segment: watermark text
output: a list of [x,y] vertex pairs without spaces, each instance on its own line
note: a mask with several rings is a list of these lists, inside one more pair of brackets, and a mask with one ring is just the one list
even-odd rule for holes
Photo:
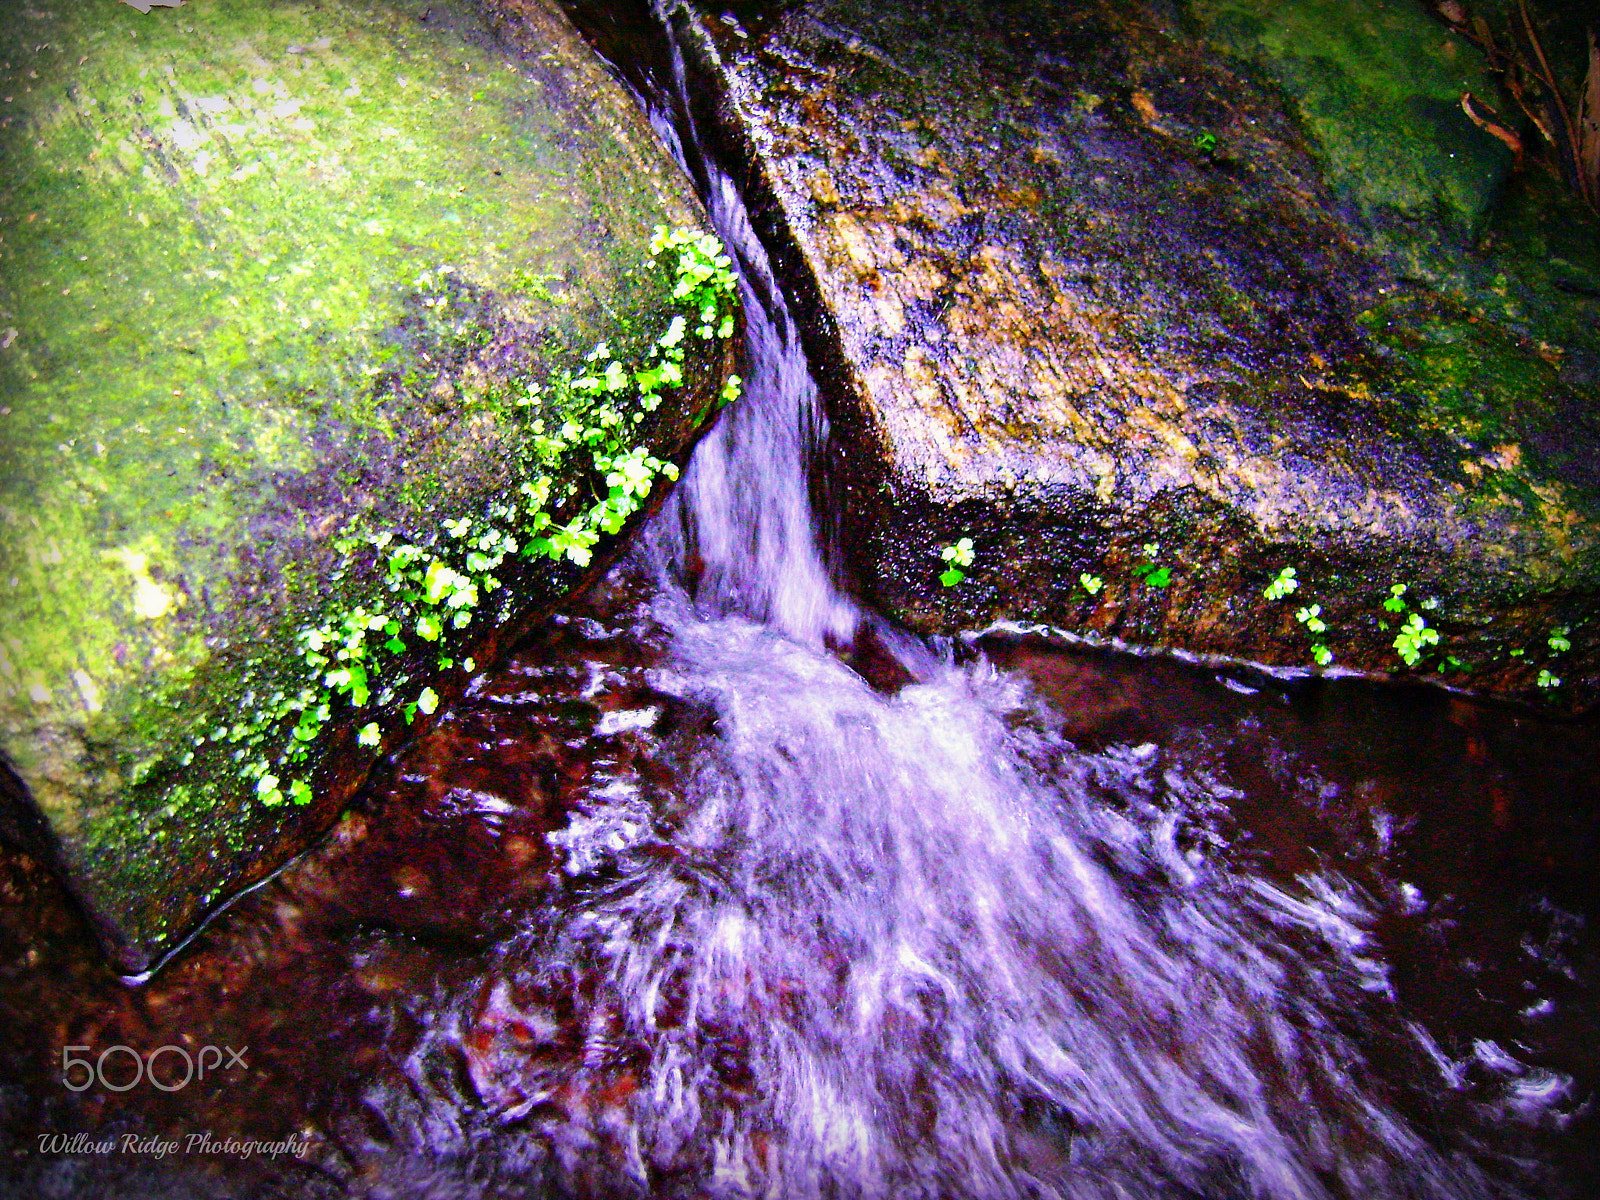
[[310,1140],[302,1135],[293,1135],[279,1140],[218,1138],[208,1131],[178,1137],[135,1134],[97,1136],[84,1133],[66,1134],[43,1133],[38,1135],[38,1152],[42,1155],[134,1155],[162,1160],[170,1156],[189,1155],[223,1156],[246,1159],[254,1158],[303,1157],[310,1148]]
[[182,1045],[164,1045],[142,1054],[134,1048],[119,1044],[106,1047],[95,1057],[82,1056],[93,1049],[87,1045],[68,1045],[62,1049],[62,1083],[69,1091],[82,1092],[96,1085],[110,1092],[127,1092],[143,1083],[165,1092],[180,1091],[192,1082],[205,1079],[207,1074],[248,1069],[248,1047],[238,1049],[228,1046],[203,1045],[194,1055]]

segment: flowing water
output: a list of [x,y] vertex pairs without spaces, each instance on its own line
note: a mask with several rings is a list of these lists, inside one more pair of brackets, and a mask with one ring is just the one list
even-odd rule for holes
[[[554,841],[565,860],[565,894],[503,952],[500,987],[477,1012],[473,1083],[512,1123],[581,1088],[596,1104],[563,1103],[545,1132],[565,1187],[580,1193],[805,1197],[1475,1197],[1505,1193],[1472,1159],[1467,1138],[1430,1143],[1417,1124],[1464,1070],[1398,1008],[1383,947],[1372,932],[1380,902],[1331,868],[1284,880],[1238,866],[1220,831],[1238,790],[1197,763],[1172,762],[1147,743],[1084,753],[1020,675],[934,651],[886,627],[836,589],[814,531],[807,473],[826,437],[825,421],[787,309],[729,179],[691,146],[720,233],[742,262],[751,351],[747,395],[707,440],[638,551],[654,593],[637,617],[667,643],[649,686],[703,716],[710,731],[681,766],[669,804],[621,778],[591,792]],[[1517,1120],[1559,1126],[1580,1102],[1571,1081],[1487,1043],[1478,1058],[1505,1074],[1500,1105]],[[897,686],[875,688],[838,650],[871,641]],[[524,1052],[575,1022],[587,1031],[579,1061]],[[602,727],[651,726],[658,708],[611,711]],[[1427,904],[1402,886],[1401,903]]]
[[[517,955],[530,981],[550,982],[599,963],[607,1047],[629,1045],[638,1077],[620,1137],[635,1185],[682,1176],[685,1192],[785,1196],[1479,1196],[1495,1189],[1461,1153],[1428,1145],[1402,1108],[1424,1108],[1437,1080],[1380,1080],[1367,1064],[1373,1045],[1392,1040],[1395,1060],[1454,1070],[1423,1029],[1399,1017],[1370,899],[1332,870],[1307,874],[1290,887],[1230,865],[1214,830],[1235,789],[1207,773],[1159,763],[1151,745],[1082,754],[1020,679],[981,661],[959,666],[884,628],[835,589],[813,531],[806,474],[826,431],[792,321],[728,177],[691,146],[719,230],[743,264],[752,353],[749,395],[704,445],[644,544],[658,587],[651,614],[672,636],[654,687],[713,713],[717,733],[690,768],[676,812],[654,812],[627,788],[596,800],[562,837],[570,876],[594,881],[577,906],[526,937]],[[869,625],[906,676],[900,688],[879,692],[831,651]],[[1517,1063],[1510,1103],[1559,1122],[1571,1082]]]
[[[394,909],[339,963],[367,989],[346,1018],[307,999],[342,1100],[319,1100],[316,1053],[271,1080],[327,1131],[328,1156],[316,1172],[197,1178],[169,1193],[161,1166],[31,1177],[38,1194],[492,1196],[1256,1198],[1566,1196],[1592,1195],[1595,946],[1582,911],[1544,886],[1592,851],[1593,827],[1572,824],[1577,851],[1530,849],[1544,876],[1468,869],[1509,821],[1537,841],[1566,818],[1532,818],[1507,766],[1526,743],[1479,729],[1497,719],[1455,702],[1357,692],[1326,702],[1349,719],[1353,746],[1304,736],[1312,686],[1083,655],[1013,631],[932,647],[891,628],[838,588],[809,500],[827,426],[789,314],[733,185],[664,118],[658,126],[700,176],[717,228],[743,268],[750,348],[746,393],[698,449],[680,485],[609,582],[457,706],[481,720],[476,783],[438,782],[461,767],[401,758],[395,789],[412,780],[440,840],[471,826],[501,857],[462,844],[424,853],[371,877],[486,910],[531,878],[534,891],[466,931],[420,932]],[[277,896],[272,938],[307,918],[306,886]],[[1588,778],[1583,757],[1551,746],[1546,787]],[[560,797],[544,842],[525,805],[533,792]],[[304,952],[278,979],[310,990]],[[1430,759],[1417,735],[1459,740]],[[1426,815],[1426,803],[1457,803],[1460,820]],[[1385,747],[1383,732],[1410,722],[1412,740]],[[267,900],[238,929],[266,928]],[[1475,910],[1474,882],[1497,892]],[[582,742],[581,766],[558,755]]]

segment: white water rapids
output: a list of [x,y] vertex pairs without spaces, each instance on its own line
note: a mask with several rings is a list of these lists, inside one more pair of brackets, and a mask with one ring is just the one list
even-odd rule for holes
[[[960,665],[864,611],[836,587],[814,530],[808,475],[827,429],[790,315],[732,182],[660,116],[660,134],[698,171],[716,227],[743,270],[750,353],[746,393],[699,447],[675,493],[635,547],[632,568],[653,578],[654,596],[616,636],[665,631],[668,649],[649,684],[704,718],[706,733],[673,760],[678,780],[671,804],[621,775],[596,788],[557,835],[565,882],[544,916],[503,952],[492,988],[425,1045],[471,1043],[469,1083],[496,1121],[493,1184],[471,1163],[485,1151],[448,1105],[409,1114],[415,1148],[373,1194],[895,1198],[1118,1200],[1411,1200],[1521,1195],[1475,1166],[1465,1142],[1418,1130],[1449,1076],[1430,1034],[1398,1011],[1368,898],[1334,871],[1270,881],[1231,861],[1221,827],[1236,790],[1143,744],[1081,753],[1023,681],[978,660]],[[874,689],[834,652],[868,628],[913,680],[893,695]],[[463,1169],[419,1179],[415,1165],[449,1147]],[[657,711],[608,713],[601,728],[649,730]]]
[[[711,716],[670,813],[624,782],[599,791],[556,839],[566,859],[566,896],[505,955],[506,979],[475,1018],[500,1041],[473,1077],[508,1126],[535,1126],[557,1191],[587,1196],[1169,1198],[1471,1197],[1503,1194],[1460,1154],[1434,1149],[1390,1103],[1397,1084],[1373,1077],[1361,1044],[1395,1025],[1382,953],[1365,929],[1363,900],[1335,876],[1310,878],[1295,893],[1231,868],[1212,843],[1229,787],[1163,763],[1151,745],[1079,754],[1023,683],[981,662],[958,666],[866,614],[834,587],[813,533],[806,471],[825,432],[815,388],[760,246],[727,179],[707,166],[715,224],[745,270],[751,358],[746,394],[698,449],[679,487],[636,549],[658,588],[642,619],[670,631],[670,650],[651,685]],[[896,694],[877,692],[830,651],[872,623],[915,680]],[[558,1061],[538,1051],[564,1020],[585,1029],[581,1061]]]

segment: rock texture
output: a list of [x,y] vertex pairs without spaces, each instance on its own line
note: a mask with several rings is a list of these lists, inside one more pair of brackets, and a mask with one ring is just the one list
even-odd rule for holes
[[[433,551],[511,496],[539,416],[558,429],[565,414],[528,394],[605,338],[619,355],[650,345],[676,310],[671,271],[650,266],[652,229],[702,223],[693,195],[638,113],[554,6],[540,2],[263,5],[223,0],[142,14],[119,4],[37,6],[8,0],[0,8],[0,542],[0,780],[10,804],[4,831],[46,852],[67,875],[124,972],[144,971],[213,909],[296,853],[335,817],[384,744],[465,681],[471,654],[482,659],[581,578],[578,566],[513,556],[465,632],[431,642],[410,627],[385,678],[333,698],[318,722],[275,717],[307,682],[305,629],[392,602],[371,537],[379,532]],[[693,343],[685,384],[635,435],[663,457],[684,455],[728,364],[725,340]],[[273,771],[293,725],[316,734],[297,789],[239,773],[258,759]],[[326,646],[329,672],[353,665],[339,645]]]
[[[1309,665],[1317,643],[1342,667],[1406,671],[1393,641],[1413,615],[1435,633],[1413,669],[1576,706],[1594,699],[1600,548],[1600,242],[1593,221],[1540,170],[1515,173],[1509,151],[1467,121],[1459,94],[1495,95],[1480,57],[1408,0],[1111,4],[1090,0],[883,5],[860,0],[816,0],[791,5],[677,6],[671,18],[704,123],[742,171],[765,237],[785,263],[831,403],[844,547],[867,595],[891,614],[927,631],[1026,619],[1195,650]],[[942,589],[940,549],[968,536],[976,547],[965,581]],[[1286,566],[1296,569],[1299,592],[1268,602],[1263,588]],[[1325,632],[1295,620],[1314,603]],[[1403,583],[1403,613],[1380,606]]]

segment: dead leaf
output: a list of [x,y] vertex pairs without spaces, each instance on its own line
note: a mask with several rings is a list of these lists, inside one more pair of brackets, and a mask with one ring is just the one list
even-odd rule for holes
[[[1524,150],[1522,142],[1516,133],[1502,125],[1480,114],[1475,108],[1478,103],[1470,92],[1463,92],[1461,99],[1461,106],[1466,115],[1479,127],[1503,142],[1514,153],[1520,165]],[[1488,112],[1495,112],[1484,105]]]

